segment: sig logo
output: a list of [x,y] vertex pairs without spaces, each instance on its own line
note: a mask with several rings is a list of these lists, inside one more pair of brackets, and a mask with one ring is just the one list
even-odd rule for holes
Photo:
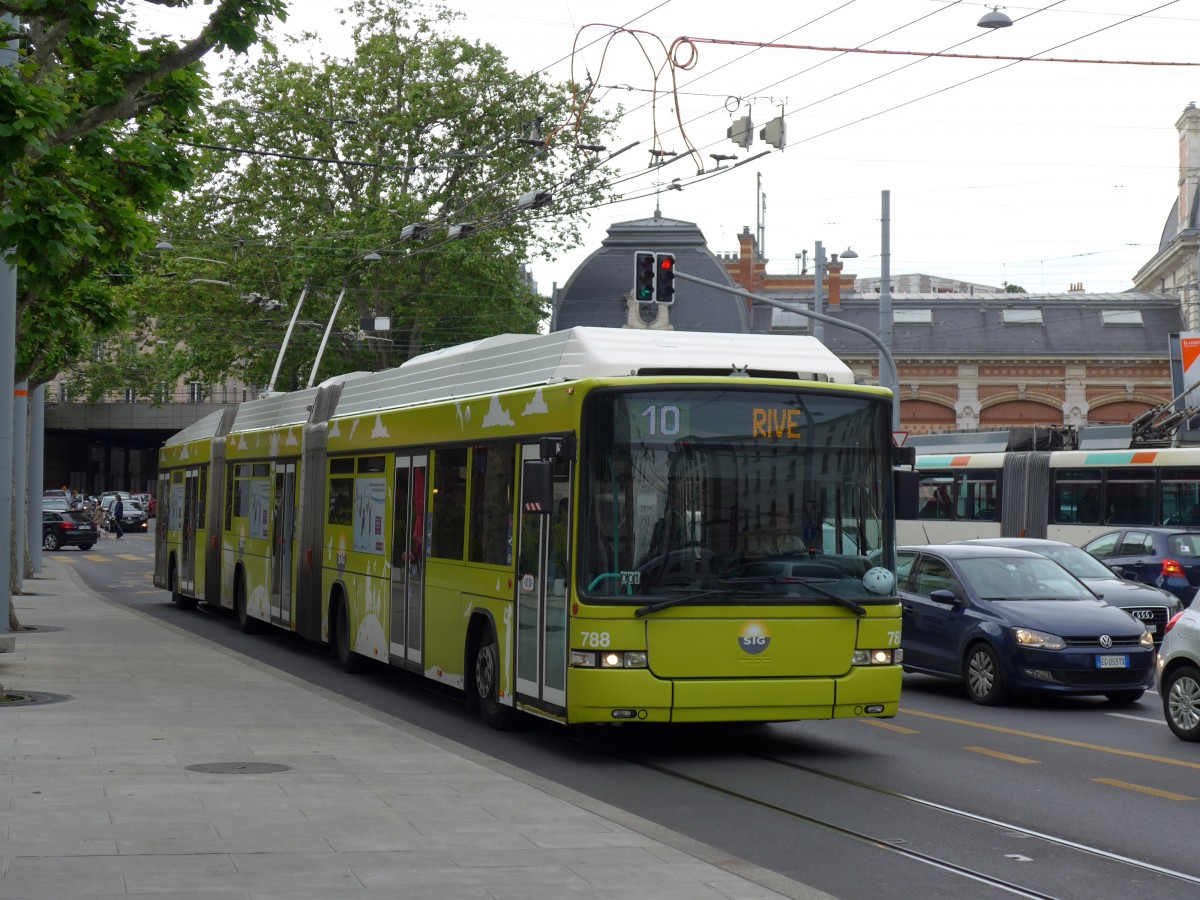
[[739,631],[738,641],[742,651],[755,656],[765,651],[770,644],[770,633],[764,624],[760,622],[746,622]]

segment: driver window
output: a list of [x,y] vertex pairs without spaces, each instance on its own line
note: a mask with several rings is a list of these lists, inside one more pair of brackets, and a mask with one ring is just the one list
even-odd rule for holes
[[928,598],[936,590],[950,590],[957,596],[962,596],[957,580],[948,565],[942,560],[932,557],[923,557],[916,567],[913,592]]

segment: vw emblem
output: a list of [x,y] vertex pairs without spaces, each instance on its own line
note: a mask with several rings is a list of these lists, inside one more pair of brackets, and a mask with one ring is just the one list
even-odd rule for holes
[[1099,638],[1099,643],[1101,647],[1107,649],[1112,647],[1112,638],[1106,634],[1102,634]]

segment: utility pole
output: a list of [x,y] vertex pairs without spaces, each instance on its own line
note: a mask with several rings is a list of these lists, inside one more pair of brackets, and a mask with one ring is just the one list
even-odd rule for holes
[[[0,259],[0,652],[13,650],[14,641],[10,634],[9,623],[12,599],[10,582],[12,549],[13,467],[15,347],[17,275],[14,266],[6,259]],[[14,38],[0,47],[0,66],[16,68],[18,44]],[[18,20],[9,13],[0,14],[0,20],[11,29],[17,29]],[[0,248],[0,254],[5,254],[8,248]]]
[[[814,311],[820,315],[824,312],[823,286],[825,275],[825,258],[823,245],[822,241],[816,241],[815,246],[814,268],[815,274],[814,299]],[[818,317],[814,317],[813,336],[823,343],[824,335],[822,320]]]

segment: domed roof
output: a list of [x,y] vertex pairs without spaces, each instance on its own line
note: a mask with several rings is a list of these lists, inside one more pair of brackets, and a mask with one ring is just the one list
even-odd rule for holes
[[[705,238],[695,223],[665,218],[658,214],[650,218],[612,224],[601,244],[574,272],[559,293],[551,328],[555,331],[581,326],[623,327],[627,320],[627,295],[633,290],[635,254],[640,251],[675,253],[678,270],[718,283],[735,286],[722,263],[708,248]],[[748,333],[750,329],[747,301],[728,293],[681,280],[676,280],[676,298],[669,310],[670,323],[675,330]]]

